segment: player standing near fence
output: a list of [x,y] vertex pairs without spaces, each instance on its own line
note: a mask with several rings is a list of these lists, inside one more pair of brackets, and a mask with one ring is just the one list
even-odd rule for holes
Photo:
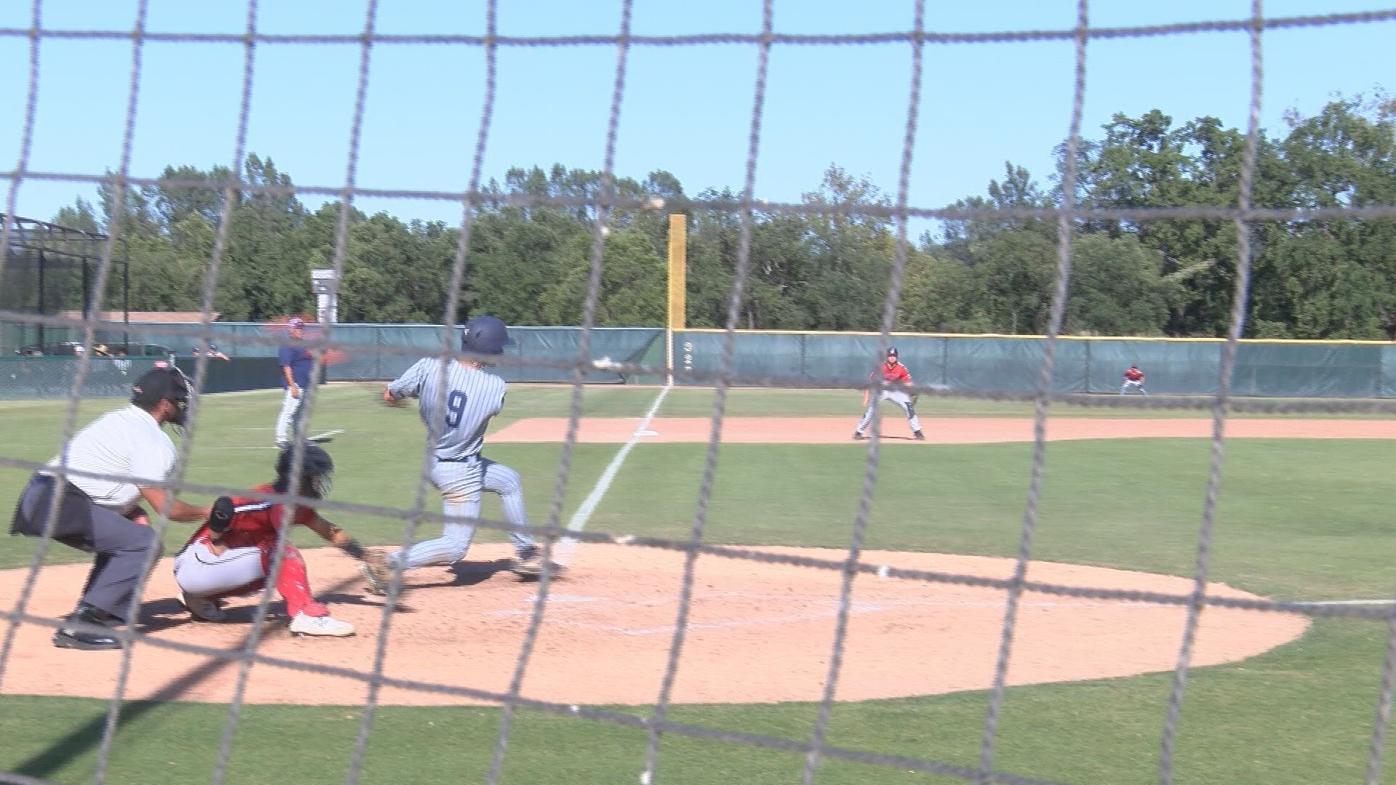
[[[506,381],[487,370],[487,363],[473,358],[427,358],[421,359],[383,390],[383,401],[392,406],[409,397],[419,398],[419,414],[434,442],[430,479],[442,496],[445,521],[441,536],[388,555],[389,568],[411,569],[432,564],[451,564],[463,558],[472,542],[480,512],[482,490],[498,493],[506,520],[517,528],[528,526],[519,474],[508,467],[481,457],[486,425],[502,408],[506,391]],[[461,343],[462,351],[476,355],[500,355],[510,342],[505,324],[494,316],[482,315],[469,320],[464,327]],[[510,532],[517,557],[510,569],[528,577],[540,575],[544,567],[539,548],[523,527]],[[388,586],[366,568],[363,575],[375,592],[386,593]]]
[[107,413],[78,431],[66,446],[67,470],[84,473],[68,476],[65,482],[53,475],[65,456],[61,454],[32,476],[21,495],[14,516],[10,533],[42,538],[54,498],[60,506],[51,536],[55,541],[96,555],[78,606],[51,640],[56,647],[89,650],[119,649],[123,643],[111,630],[122,624],[145,567],[154,564],[163,546],[139,503],[142,498],[170,520],[188,522],[206,519],[211,508],[191,505],[175,498],[169,489],[161,487],[175,465],[177,451],[162,425],[184,426],[190,393],[189,381],[177,368],[163,367],[146,372],[133,385],[130,405]]
[[[303,421],[305,392],[311,382],[311,372],[314,362],[313,354],[307,349],[299,346],[282,346],[278,354],[282,384],[284,391],[283,400],[276,424],[275,433],[276,446],[283,449],[290,445],[292,438],[300,433]],[[298,317],[292,317],[287,323],[288,338],[299,341],[304,337],[304,321]]]
[[1133,389],[1146,396],[1149,395],[1144,387],[1145,375],[1135,364],[1131,364],[1123,373],[1120,394],[1124,395],[1128,390]]
[[870,426],[878,405],[883,400],[891,401],[903,409],[916,440],[924,440],[924,435],[914,408],[917,396],[897,387],[910,387],[913,383],[907,368],[899,362],[899,351],[894,347],[889,347],[884,363],[871,373],[869,377],[870,381],[877,382],[880,372],[882,383],[887,386],[879,390],[875,397],[865,389],[863,403],[865,411],[853,435],[854,440],[866,439],[865,431]]

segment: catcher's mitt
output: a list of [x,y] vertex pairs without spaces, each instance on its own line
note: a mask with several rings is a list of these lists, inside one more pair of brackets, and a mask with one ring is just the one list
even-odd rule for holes
[[369,592],[383,596],[388,593],[392,576],[392,570],[383,554],[376,551],[369,551],[360,562],[359,569],[365,579]]

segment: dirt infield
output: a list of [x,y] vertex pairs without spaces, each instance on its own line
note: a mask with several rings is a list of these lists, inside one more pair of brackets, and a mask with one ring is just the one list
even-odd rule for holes
[[[838,571],[705,556],[698,559],[690,621],[672,697],[678,703],[813,701],[820,699],[827,674],[841,577]],[[683,554],[646,548],[590,544],[580,547],[566,579],[556,582],[521,693],[526,697],[571,704],[642,704],[656,700],[674,631]],[[838,700],[861,700],[985,688],[991,684],[1004,603],[1001,590],[866,576],[856,579]],[[385,676],[499,693],[507,691],[538,589],[501,570],[507,547],[483,544],[472,550],[472,562],[408,573],[410,587],[392,620]],[[1022,684],[1129,675],[1173,668],[1184,619],[1183,607],[1028,594],[1022,605],[1008,682]],[[382,617],[382,599],[364,593],[352,561],[328,549],[306,553],[315,585],[334,614],[357,625],[359,634],[345,639],[295,638],[287,634],[284,619],[268,622],[259,651],[267,656],[370,673]],[[5,693],[106,697],[113,694],[121,654],[53,649],[50,627],[22,625],[2,681]],[[126,693],[128,698],[225,702],[235,693],[236,662],[138,644]],[[1308,625],[1304,617],[1211,608],[1203,615],[1194,665],[1216,664],[1253,656],[1298,637]],[[252,703],[355,704],[366,700],[365,682],[257,663],[250,671],[245,700]],[[194,623],[172,598],[146,601],[140,627],[158,639],[236,651],[249,633],[253,599],[231,606],[236,623]],[[1033,563],[1030,579],[1072,585],[1186,593],[1191,585],[1181,578],[1063,564]],[[867,562],[972,576],[1009,577],[1011,560],[921,553],[867,552]],[[70,608],[87,566],[66,565],[43,569],[30,614],[53,619]],[[386,687],[380,702],[402,706],[487,702],[464,697]],[[174,588],[168,560],[153,575],[146,597],[171,598]],[[0,572],[0,596],[17,597],[24,572]],[[837,561],[843,552],[780,548],[774,551]],[[1215,584],[1210,591],[1224,596],[1253,596]]]
[[[840,417],[781,418],[777,417],[732,417],[724,420],[721,436],[722,443],[821,444],[849,442],[858,418]],[[1200,418],[1164,418],[1050,418],[1046,430],[1048,440],[1143,438],[1211,438],[1212,420]],[[1230,419],[1225,426],[1227,438],[1295,438],[1396,439],[1396,420],[1360,420],[1264,419]],[[1023,442],[1033,440],[1033,421],[1029,418],[946,418],[923,418],[924,444],[964,444]],[[521,443],[560,442],[566,436],[567,418],[527,418],[512,423],[489,436],[490,443],[516,442]],[[641,442],[708,442],[712,420],[705,418],[654,418],[640,433]],[[587,443],[624,443],[630,440],[644,421],[640,418],[585,418],[580,424],[576,441]],[[888,416],[883,418],[884,440],[911,442],[910,433],[903,418]]]
[[[705,555],[697,560],[692,604],[672,698],[677,703],[818,701],[828,675],[841,577],[838,571]],[[524,697],[569,704],[646,704],[656,700],[673,639],[683,572],[683,554],[649,548],[588,544],[576,548],[566,577],[555,583],[523,684]],[[982,689],[990,685],[1001,634],[1004,592],[960,584],[859,576],[854,585],[837,699],[860,700]],[[484,544],[473,547],[470,562],[410,572],[403,602],[391,618],[384,675],[391,678],[503,694],[514,674],[539,587],[504,571],[507,546]],[[1026,684],[1125,676],[1174,668],[1185,614],[1183,607],[1027,594],[1021,606],[1008,682]],[[356,624],[358,635],[345,639],[291,638],[281,617],[267,622],[258,652],[270,657],[370,674],[383,620],[382,599],[364,592],[353,562],[329,548],[306,552],[312,583],[336,616]],[[121,653],[58,650],[48,643],[53,627],[23,623],[0,681],[0,692],[19,694],[112,697]],[[225,702],[233,696],[239,667],[230,659],[137,644],[125,698]],[[1253,656],[1300,637],[1309,623],[1303,616],[1209,608],[1202,616],[1193,665],[1219,664]],[[168,559],[152,576],[138,626],[153,638],[235,652],[246,643],[254,599],[232,604],[229,623],[194,623],[178,605]],[[360,705],[368,694],[365,681],[261,662],[250,669],[245,700],[255,703]],[[847,441],[853,423],[847,418],[779,419],[732,418],[723,425],[723,442],[825,443]],[[1186,594],[1192,587],[1187,578],[1034,561],[1028,579],[1062,585]],[[1048,439],[1204,437],[1211,433],[1209,420],[1079,419],[1051,420]],[[1396,423],[1381,421],[1255,420],[1229,421],[1229,437],[1396,438]],[[970,577],[1008,578],[1012,560],[925,553],[867,552],[863,561]],[[1027,419],[933,419],[924,422],[929,444],[1023,441],[1032,435]],[[52,620],[70,609],[88,565],[63,565],[43,568],[27,613]],[[488,704],[487,698],[386,686],[378,699],[387,705]],[[707,441],[707,418],[652,420],[640,438],[656,441]],[[492,436],[491,442],[560,440],[566,421],[534,419],[515,422]],[[625,442],[634,435],[640,419],[583,420],[580,441]],[[17,598],[28,573],[0,571],[0,597]],[[844,551],[771,548],[762,551],[839,561]],[[904,423],[888,419],[889,440],[906,440]],[[1210,585],[1211,595],[1253,597],[1223,584]]]

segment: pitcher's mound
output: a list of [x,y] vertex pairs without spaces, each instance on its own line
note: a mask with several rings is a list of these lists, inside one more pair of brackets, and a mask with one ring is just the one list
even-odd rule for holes
[[[742,703],[820,700],[828,674],[842,577],[838,571],[702,555],[697,559],[687,629],[671,698],[678,703]],[[521,691],[526,698],[570,704],[644,704],[656,701],[674,638],[685,555],[648,548],[587,544],[579,546],[566,576],[554,582]],[[406,705],[485,703],[507,691],[536,602],[538,586],[506,571],[508,547],[488,544],[474,546],[469,563],[408,572],[408,588],[390,620],[384,676],[475,692],[464,695],[384,686],[379,702]],[[1000,643],[1005,593],[1001,590],[860,575],[853,584],[848,631],[835,696],[840,700],[872,699],[988,688]],[[1121,676],[1174,668],[1185,616],[1183,607],[1026,594],[1021,605],[1008,681],[1020,684]],[[249,672],[244,699],[255,703],[359,704],[367,697],[366,681],[305,670],[323,665],[370,674],[383,623],[382,599],[364,592],[353,561],[328,548],[305,552],[312,582],[335,616],[356,624],[358,635],[338,640],[289,637],[283,617],[267,621],[258,653],[291,663],[256,663]],[[24,623],[3,674],[5,693],[112,697],[122,653],[61,650],[49,645],[53,627]],[[232,698],[238,672],[237,661],[136,643],[126,698],[226,702]],[[139,626],[150,638],[235,652],[246,640],[255,597],[231,601],[233,623],[193,623],[173,599],[174,588],[168,559],[157,568],[147,591]],[[1300,636],[1308,622],[1301,616],[1210,608],[1203,614],[1193,664],[1210,665],[1253,656]],[[1031,581],[1186,594],[1192,586],[1183,578],[1036,561],[1028,571]],[[963,575],[1010,577],[1012,560],[935,554],[871,551],[864,562]],[[86,564],[44,568],[27,612],[50,620],[70,610],[85,577]],[[761,551],[838,561],[843,551],[767,547]],[[17,597],[27,571],[0,572],[0,596]],[[1254,597],[1216,583],[1212,595]]]

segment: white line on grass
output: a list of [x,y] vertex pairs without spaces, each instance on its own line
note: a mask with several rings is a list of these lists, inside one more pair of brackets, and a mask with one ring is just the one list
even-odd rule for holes
[[1318,601],[1297,601],[1290,604],[1309,606],[1383,606],[1396,604],[1396,599],[1360,599],[1340,600]]
[[[665,385],[628,440],[616,454],[606,468],[591,491],[568,521],[567,530],[574,532],[582,531],[604,495],[609,489],[626,457],[638,442],[649,430],[649,426],[668,393],[672,389],[672,385]],[[554,548],[554,560],[564,565],[570,562],[577,542],[574,538],[563,537]]]

